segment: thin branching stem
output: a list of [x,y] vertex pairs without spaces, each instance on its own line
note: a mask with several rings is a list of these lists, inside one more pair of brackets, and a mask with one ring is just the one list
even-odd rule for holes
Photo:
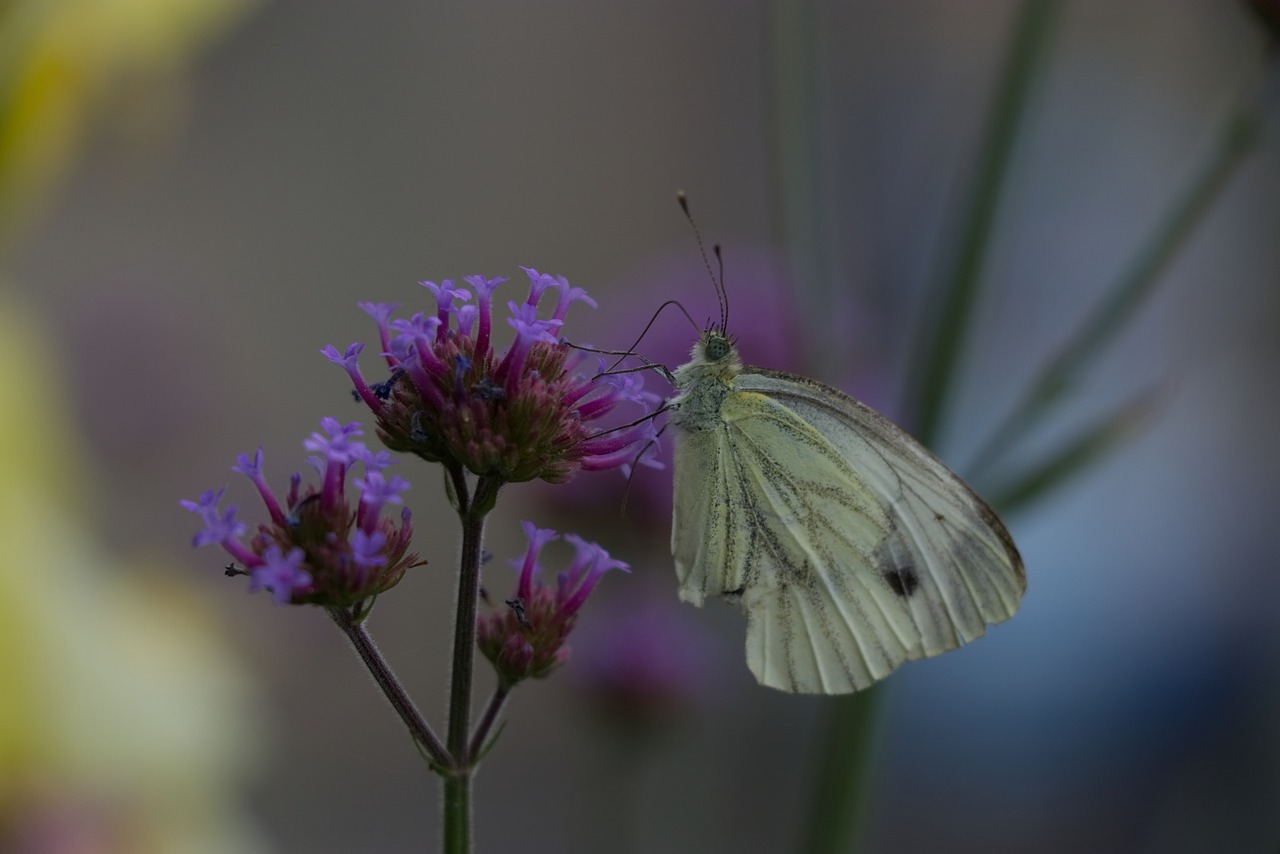
[[450,763],[450,754],[414,704],[369,634],[363,621],[356,619],[350,610],[341,608],[331,608],[326,611],[347,637],[374,679],[410,731],[414,739],[420,744],[434,764],[440,767],[447,767]]
[[474,765],[481,757],[487,746],[486,742],[494,724],[497,720],[511,691],[511,686],[500,681],[489,701],[472,736],[468,756],[468,762]]

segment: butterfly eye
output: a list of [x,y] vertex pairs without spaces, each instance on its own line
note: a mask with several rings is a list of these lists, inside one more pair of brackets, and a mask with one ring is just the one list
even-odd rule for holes
[[718,361],[723,359],[729,355],[730,351],[730,345],[728,340],[723,337],[714,335],[707,340],[705,347],[705,354],[708,360],[713,361]]

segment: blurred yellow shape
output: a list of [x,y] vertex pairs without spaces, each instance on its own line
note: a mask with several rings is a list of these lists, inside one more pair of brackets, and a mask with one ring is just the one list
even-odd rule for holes
[[79,510],[77,449],[66,428],[72,421],[57,392],[56,370],[43,345],[52,339],[29,312],[7,299],[0,299],[0,385],[8,404],[0,408],[0,699],[0,851],[30,835],[79,833],[95,840],[90,850],[133,853],[262,851],[236,813],[235,786],[247,770],[257,746],[249,681],[210,612],[179,587],[173,566],[146,573],[111,565]]
[[[251,852],[265,850],[237,809],[236,788],[256,753],[256,717],[249,680],[212,613],[183,590],[172,566],[146,572],[113,564],[97,540],[88,512],[94,485],[59,378],[65,375],[56,359],[58,337],[0,283],[0,509],[0,850],[132,854]],[[198,50],[251,5],[240,0],[0,0],[0,236],[12,241],[16,226],[35,221],[84,144],[90,124],[141,82],[171,82]]]
[[175,82],[186,64],[210,41],[217,38],[253,4],[247,0],[0,0],[0,234],[9,235],[17,225],[38,217],[86,139],[89,123],[105,110],[120,103],[119,96],[125,84]]

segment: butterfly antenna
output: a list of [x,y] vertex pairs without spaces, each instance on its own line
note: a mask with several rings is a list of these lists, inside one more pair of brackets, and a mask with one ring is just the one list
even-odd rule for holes
[[691,226],[706,269],[715,287],[721,310],[721,332],[727,331],[728,303],[723,281],[723,262],[718,245],[714,247],[715,254],[720,261],[721,276],[717,277],[711,266],[696,222],[691,214],[687,198],[683,191],[677,191],[677,200],[683,212]]
[[[595,439],[634,427],[647,421],[652,420],[658,416],[669,411],[669,407],[665,402],[662,406],[628,423],[605,429],[591,435],[590,438]],[[657,433],[658,436],[665,429],[665,425]],[[637,460],[642,455],[637,454]]]
[[728,307],[727,290],[725,285],[724,262],[720,244],[713,245],[713,251],[718,263],[718,272],[719,292],[722,314],[721,331],[727,334],[728,324]]
[[645,369],[655,369],[670,381],[672,377],[671,371],[664,366],[650,362],[635,352],[635,349],[649,332],[663,310],[673,305],[678,308],[694,328],[696,332],[700,331],[697,322],[693,320],[687,309],[677,300],[672,299],[665,302],[657,308],[651,318],[633,344],[625,350],[621,351],[611,350],[602,350],[570,343],[575,349],[607,355],[615,355],[620,357],[609,368],[601,372],[601,375],[616,373],[619,365],[628,357],[639,358],[644,364]]

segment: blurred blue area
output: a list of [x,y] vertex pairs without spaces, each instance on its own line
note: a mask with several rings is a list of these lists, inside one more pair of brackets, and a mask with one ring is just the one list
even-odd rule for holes
[[[175,500],[227,480],[235,454],[263,444],[278,476],[302,464],[301,439],[324,413],[358,419],[341,374],[317,353],[373,334],[358,299],[427,304],[418,279],[519,273],[517,263],[564,275],[600,300],[599,312],[571,314],[566,336],[625,347],[663,299],[708,302],[702,265],[672,193],[688,190],[707,240],[725,245],[732,300],[736,264],[775,242],[764,8],[733,3],[356,4],[276,0],[219,49],[198,75],[187,133],[165,155],[138,161],[104,137],[59,210],[15,259],[18,282],[65,324],[83,418],[113,495],[104,527],[120,547],[169,549],[178,571],[204,580],[245,634],[280,711],[272,772],[249,798],[283,851],[423,851],[438,833],[435,786],[337,635],[319,614],[275,609],[221,578],[218,556],[185,552],[191,525]],[[1280,581],[1275,550],[1280,289],[1280,145],[1275,127],[1177,259],[1160,293],[1046,434],[1061,436],[1137,392],[1158,385],[1164,402],[1148,430],[1100,465],[1010,520],[1030,581],[1022,612],[969,649],[907,666],[888,683],[869,838],[871,851],[1270,851],[1280,844]],[[1241,3],[1068,4],[1002,205],[977,327],[940,454],[959,467],[1023,384],[1125,264],[1197,164],[1264,37]],[[820,3],[824,171],[839,288],[862,316],[802,319],[802,335],[842,334],[851,365],[806,365],[807,372],[893,404],[975,149],[1013,3],[916,0],[908,3]],[[504,736],[477,780],[478,851],[792,850],[805,812],[818,701],[758,689],[741,662],[741,619],[727,607],[692,613],[709,631],[704,696],[643,735],[602,725],[567,677],[518,689]],[[380,603],[371,628],[435,722],[442,718],[454,530],[430,476],[411,471],[415,515],[431,565]],[[610,609],[626,608],[629,583],[676,606],[664,529],[580,508],[553,522],[597,541],[638,568],[633,578],[609,578],[583,619],[583,638],[607,629]],[[490,548],[503,559],[518,550],[518,518],[552,524],[534,489],[511,488],[493,524]],[[747,361],[766,362],[745,331],[762,325],[759,304],[741,296],[732,304]]]

